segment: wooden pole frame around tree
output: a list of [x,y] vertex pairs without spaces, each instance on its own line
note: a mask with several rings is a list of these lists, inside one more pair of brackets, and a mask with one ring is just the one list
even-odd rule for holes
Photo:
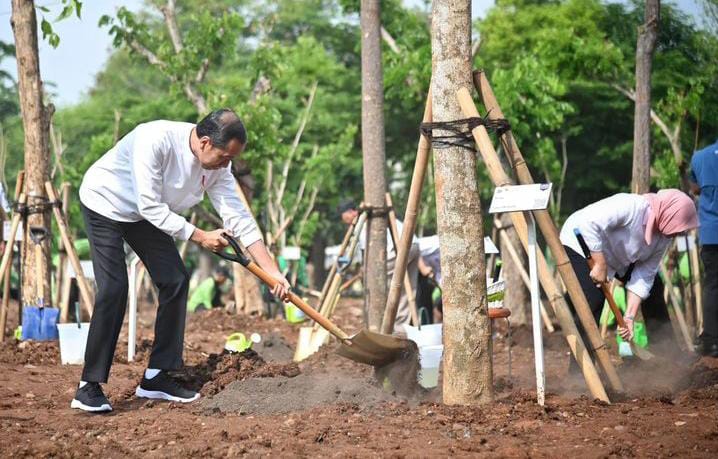
[[[61,299],[61,287],[63,284],[63,279],[65,275],[66,256],[67,257],[64,244],[60,239],[58,246],[58,264],[55,275],[55,284],[56,288],[52,303],[52,304],[56,306],[60,305]],[[70,187],[69,182],[64,182],[61,187],[62,205],[62,212],[66,219],[68,219]]]
[[[398,305],[401,294],[402,280],[405,276],[409,253],[413,241],[413,237],[416,227],[417,217],[420,210],[422,190],[431,154],[431,143],[421,134],[418,143],[415,163],[411,181],[403,225],[404,230],[396,245],[396,256],[394,266],[394,272],[392,276],[382,326],[382,332],[389,335],[393,330]],[[428,92],[422,119],[424,123],[432,121],[432,93],[430,88]]]
[[[405,274],[403,278],[403,285],[405,293],[407,296],[408,304],[410,311],[411,320],[414,326],[421,327],[419,320],[416,302],[414,293],[408,273],[405,268]],[[398,242],[399,238],[396,214],[390,193],[386,192],[386,204],[389,210],[389,229],[395,251],[395,254],[398,249]],[[396,259],[395,257],[394,270],[396,270]],[[407,227],[403,227],[403,231],[407,231]]]
[[688,350],[692,352],[694,350],[694,346],[691,337],[683,312],[680,307],[680,302],[675,293],[671,275],[662,261],[659,268],[659,270],[665,280],[666,285],[668,286],[669,298],[672,304],[674,313],[679,325],[679,327]]
[[[593,396],[606,402],[610,401],[588,351],[577,329],[571,313],[552,276],[542,252],[538,250],[537,258],[540,282],[549,299],[571,351],[583,373],[588,388]],[[489,138],[485,127],[481,125],[472,131],[480,153],[483,158],[491,179],[496,186],[504,186],[514,184],[504,170]],[[526,217],[522,212],[511,212],[510,217],[525,251],[528,251],[528,227]],[[465,117],[479,116],[470,94],[467,88],[462,88],[456,93]],[[623,390],[622,384],[617,380],[618,390]]]
[[[564,247],[560,240],[558,230],[551,216],[547,210],[541,210],[532,212],[556,262],[556,266],[566,287],[580,321],[601,366],[614,390],[623,391],[623,385],[611,360],[607,349],[574,270],[569,261]],[[504,152],[520,184],[534,184],[533,178],[513,136],[509,129],[500,136]],[[474,84],[480,94],[490,119],[503,119],[504,115],[496,99],[486,76],[482,71],[476,71],[473,75]],[[493,149],[493,145],[489,142],[489,146]]]
[[[9,253],[7,256],[9,261],[5,267],[0,266],[0,280],[3,284],[3,293],[2,302],[0,306],[0,342],[4,342],[5,336],[5,328],[7,321],[7,315],[9,308],[12,260],[16,235],[21,217],[20,212],[16,211],[18,218],[18,225],[14,225],[15,221],[15,214],[11,223],[11,229],[5,249]],[[16,202],[21,206],[26,202],[22,192],[24,185],[24,171],[20,170],[16,182],[15,193],[14,197]],[[6,257],[4,252],[2,259],[4,261]],[[0,265],[5,265],[5,263],[0,263]]]
[[[84,274],[80,261],[75,248],[73,239],[70,233],[65,219],[60,208],[54,205],[53,212],[69,259],[75,272],[82,300],[86,311],[91,317],[94,305],[92,290],[88,281]],[[45,184],[47,195],[51,202],[57,202],[57,194],[51,182],[47,181]]]

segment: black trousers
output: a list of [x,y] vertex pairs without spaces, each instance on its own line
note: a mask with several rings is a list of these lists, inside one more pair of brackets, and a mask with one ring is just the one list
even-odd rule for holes
[[[649,339],[674,341],[670,326],[670,319],[663,295],[664,285],[659,275],[656,277],[648,298],[643,301],[641,307]],[[595,285],[590,277],[590,272],[586,258],[576,252],[571,247],[564,246],[571,264],[578,277],[579,282],[588,302],[590,308],[596,322],[598,324],[605,300],[602,290]],[[585,331],[578,318],[573,305],[568,294],[564,297],[574,315],[578,330],[585,344],[590,347]]]
[[701,257],[704,266],[703,307],[703,331],[701,335],[701,341],[706,344],[718,344],[718,245],[703,245],[701,248]]
[[127,267],[124,259],[123,240],[127,242],[143,262],[159,291],[159,307],[155,324],[155,337],[148,367],[166,370],[180,369],[183,365],[182,358],[189,276],[171,237],[146,221],[128,223],[113,221],[83,206],[82,210],[89,239],[95,277],[98,288],[88,336],[82,380],[90,382],[107,382],[117,342],[126,310],[128,291]]

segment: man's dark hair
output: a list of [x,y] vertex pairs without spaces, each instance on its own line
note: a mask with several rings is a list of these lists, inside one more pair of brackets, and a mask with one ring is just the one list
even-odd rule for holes
[[233,110],[224,108],[213,111],[203,118],[196,126],[196,132],[198,137],[209,137],[211,144],[218,148],[225,148],[231,139],[235,139],[244,145],[247,141],[247,136],[245,128],[241,120]]
[[337,207],[337,212],[340,217],[345,212],[351,210],[357,210],[357,207],[355,201],[351,199],[343,199]]

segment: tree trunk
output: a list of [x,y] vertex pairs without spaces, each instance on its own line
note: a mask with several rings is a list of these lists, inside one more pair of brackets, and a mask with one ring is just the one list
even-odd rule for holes
[[659,22],[660,6],[660,0],[646,0],[645,11],[645,23],[640,27],[637,42],[635,80],[636,78],[634,129],[632,184],[632,192],[637,193],[646,193],[650,191],[650,146],[651,104],[651,74],[652,58],[657,39]]
[[[28,0],[13,0],[11,21],[15,39],[19,96],[24,128],[24,151],[25,189],[28,196],[28,206],[46,203],[45,181],[49,180],[49,124],[53,109],[52,105],[46,107],[43,102],[43,91],[39,63],[37,33],[37,25],[34,1]],[[37,299],[39,282],[43,283],[44,301],[45,305],[50,305],[50,275],[49,256],[43,256],[41,261],[42,265],[38,271],[36,267],[34,244],[30,239],[29,227],[38,226],[51,230],[50,209],[41,207],[42,211],[28,215],[25,227],[25,250],[23,250],[23,297],[31,304]],[[44,255],[49,253],[49,242],[51,238],[46,238],[42,245]]]
[[[434,151],[435,180],[438,232],[440,244],[443,279],[444,330],[443,379],[443,401],[447,404],[471,405],[489,402],[493,400],[491,341],[486,295],[486,270],[483,246],[483,230],[478,185],[476,154],[463,148],[454,146]],[[432,10],[432,98],[434,122],[445,122],[464,118],[455,95],[460,87],[471,88],[471,2],[467,0],[434,0]],[[435,135],[446,135],[445,131],[435,130]]]
[[[530,308],[530,299],[529,294],[521,275],[520,269],[516,264],[511,256],[508,255],[507,241],[502,238],[500,240],[500,248],[502,264],[502,274],[505,284],[505,292],[504,303],[511,311],[511,323],[517,325],[526,325],[531,323]],[[524,262],[526,257],[521,249],[521,242],[512,224],[511,218],[509,214],[503,214],[501,217],[501,224],[510,240],[510,242]],[[524,266],[529,266],[526,262]]]
[[[364,203],[371,208],[383,208],[385,204],[386,179],[385,172],[385,151],[383,101],[383,79],[381,59],[380,0],[361,0],[361,37],[362,95],[362,139],[364,194]],[[369,216],[367,227],[368,241],[364,259],[366,284],[365,307],[367,311],[367,325],[371,331],[380,331],[387,297],[387,276],[386,272],[387,250],[386,244],[387,220],[385,212],[372,212]]]

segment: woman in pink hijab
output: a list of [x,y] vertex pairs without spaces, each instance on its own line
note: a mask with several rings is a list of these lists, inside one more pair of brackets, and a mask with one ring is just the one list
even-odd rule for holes
[[[595,318],[598,322],[605,299],[597,283],[616,278],[622,282],[626,288],[627,308],[624,318],[628,328],[618,330],[622,337],[628,340],[632,339],[634,318],[641,304],[648,332],[655,340],[669,320],[663,294],[663,285],[657,274],[661,260],[674,237],[698,226],[696,208],[690,197],[677,189],[665,189],[656,193],[640,194],[619,193],[587,206],[569,216],[562,228],[560,236]],[[577,239],[576,231],[582,235],[594,261],[594,268],[589,270],[584,253]]]

